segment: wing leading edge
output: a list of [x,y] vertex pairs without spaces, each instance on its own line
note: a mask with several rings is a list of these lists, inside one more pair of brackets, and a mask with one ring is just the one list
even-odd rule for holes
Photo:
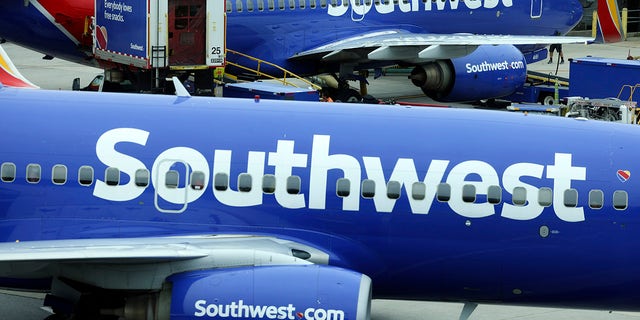
[[251,266],[276,265],[328,264],[329,256],[324,252],[302,244],[270,237],[239,235],[204,235],[200,236],[144,238],[59,240],[0,243],[0,278],[26,278],[67,277],[105,288],[150,289],[159,289],[166,277],[175,273],[189,270]]
[[[587,43],[593,41],[593,38],[585,37],[545,36],[511,35],[486,35],[464,34],[419,34],[401,30],[385,30],[344,39],[330,43],[305,51],[296,54],[291,58],[298,59],[312,56],[321,55],[323,61],[330,61],[339,57],[343,58],[348,55],[373,60],[387,60],[415,62],[446,58],[454,58],[464,56],[472,52],[480,45],[499,45],[503,44],[522,45],[565,43]],[[359,52],[359,54],[347,54],[350,52]]]

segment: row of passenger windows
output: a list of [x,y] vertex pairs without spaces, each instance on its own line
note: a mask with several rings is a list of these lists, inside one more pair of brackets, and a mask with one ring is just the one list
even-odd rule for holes
[[[537,195],[527,195],[527,189],[523,187],[515,187],[512,193],[512,204],[519,206],[524,206],[536,197],[535,201],[541,206],[548,207],[553,204],[553,189],[546,187],[538,189]],[[67,167],[60,164],[52,166],[51,177],[52,183],[63,186],[67,181]],[[78,183],[83,186],[91,186],[94,181],[94,169],[89,166],[81,166],[78,171]],[[26,182],[34,184],[40,183],[42,175],[42,167],[38,164],[29,164],[26,168]],[[16,166],[12,163],[3,163],[0,168],[0,179],[4,182],[13,182],[16,178]],[[119,169],[114,167],[108,167],[105,171],[105,184],[116,187],[121,181],[121,173]],[[229,189],[230,176],[225,173],[215,173],[212,186],[218,191],[225,191]],[[590,190],[588,202],[591,209],[601,209],[604,204],[604,193],[600,190]],[[486,201],[491,204],[501,204],[503,191],[500,186],[489,186],[486,193]],[[628,193],[620,190],[613,193],[613,207],[618,210],[626,210],[628,206]],[[368,199],[375,197],[376,191],[376,182],[370,179],[366,179],[361,182],[361,197]],[[243,173],[238,176],[237,185],[239,192],[251,192],[253,185],[253,177],[247,173]],[[138,169],[134,175],[134,182],[136,186],[144,188],[150,184],[150,172],[146,169]],[[336,183],[336,194],[340,197],[348,197],[351,192],[351,180],[343,178],[339,178]],[[193,190],[200,190],[204,188],[205,174],[199,170],[191,173],[189,185]],[[425,200],[427,189],[426,184],[422,182],[414,182],[411,187],[411,197],[415,200]],[[441,202],[447,202],[451,200],[451,184],[441,183],[437,186],[436,199]],[[467,184],[462,187],[462,201],[469,203],[475,203],[477,199],[477,193],[475,185]],[[568,189],[563,192],[563,204],[567,207],[578,207],[578,191],[574,189]],[[276,176],[268,174],[262,177],[261,186],[264,193],[271,194],[276,191]],[[301,189],[301,177],[293,175],[288,177],[286,181],[286,191],[290,194],[298,194]],[[402,184],[397,181],[389,181],[386,186],[386,196],[391,199],[398,199],[401,195]],[[174,170],[170,170],[165,173],[165,187],[170,188],[178,188],[180,184],[180,173]]]
[[[290,10],[311,8],[309,9],[315,9],[319,7],[323,9],[327,7],[327,5],[338,6],[340,3],[344,6],[348,6],[350,2],[349,0],[227,0],[226,7],[227,12],[234,12],[232,11],[242,12],[245,10],[249,12],[266,10],[273,11],[277,8],[280,10],[284,10],[288,8]],[[378,5],[384,4],[386,5],[392,3],[397,6],[400,2],[407,5],[410,4],[410,0],[360,0],[355,2],[356,6],[364,5],[369,6],[373,4]],[[437,2],[437,0],[420,0],[424,3],[429,1],[433,2]],[[447,0],[440,0],[441,2],[445,2]]]

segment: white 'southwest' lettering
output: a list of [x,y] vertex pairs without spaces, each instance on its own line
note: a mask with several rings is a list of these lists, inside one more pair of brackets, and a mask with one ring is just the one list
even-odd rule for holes
[[348,0],[339,0],[336,5],[328,5],[328,14],[332,16],[341,16],[352,10],[352,16],[364,16],[373,10],[380,14],[388,14],[394,12],[397,6],[399,11],[404,13],[420,11],[429,11],[436,10],[441,11],[449,9],[456,10],[465,8],[474,10],[482,8],[491,9],[497,8],[501,4],[505,7],[513,7],[513,0],[466,0],[426,1],[421,0],[397,1],[390,0],[384,1]]
[[[232,168],[233,163],[246,163],[246,172],[251,176],[251,189],[242,191],[227,189],[223,191],[211,187],[214,197],[223,205],[235,207],[260,206],[267,195],[262,192],[261,183],[266,171],[265,163],[271,167],[276,181],[274,196],[278,204],[284,208],[295,209],[306,208],[320,210],[326,209],[327,197],[338,197],[326,191],[335,189],[328,184],[336,184],[336,179],[329,179],[329,171],[341,171],[343,177],[349,181],[349,194],[342,198],[342,211],[359,211],[361,200],[361,184],[364,179],[372,180],[376,186],[372,198],[376,212],[386,213],[392,212],[399,198],[387,196],[387,186],[390,181],[398,182],[405,191],[401,201],[408,201],[412,214],[428,214],[432,207],[440,183],[446,182],[450,187],[450,199],[446,202],[453,212],[468,218],[480,218],[494,215],[501,208],[500,216],[515,220],[531,220],[537,218],[545,208],[536,201],[541,186],[553,186],[553,209],[559,219],[569,222],[585,221],[584,208],[567,206],[564,202],[564,192],[572,188],[572,181],[586,181],[586,167],[572,166],[572,154],[555,153],[554,163],[549,165],[530,163],[512,163],[500,175],[490,163],[478,160],[463,161],[450,167],[450,159],[432,159],[427,167],[411,158],[398,158],[393,168],[384,168],[380,157],[364,156],[360,159],[349,154],[331,153],[331,137],[327,135],[314,135],[310,155],[295,152],[295,141],[278,139],[275,152],[249,151],[245,159],[242,154],[236,161],[232,161],[233,150],[215,149],[212,166],[198,150],[186,147],[174,147],[161,152],[154,161],[151,172],[152,184],[158,196],[173,204],[191,203],[203,196],[214,174],[223,173],[233,180],[231,173],[245,168]],[[132,156],[116,151],[116,145],[120,143],[133,143],[145,147],[150,132],[131,128],[121,128],[106,131],[96,142],[96,155],[105,166],[115,167],[131,178],[124,185],[110,186],[97,179],[93,192],[94,196],[111,201],[128,201],[137,198],[144,192],[144,188],[136,186],[133,178],[137,169],[146,169],[145,163]],[[474,188],[476,198],[486,199],[489,186],[501,186],[506,193],[513,193],[515,188],[523,189],[529,200],[519,206],[502,201],[501,207],[487,201],[474,201],[463,196],[463,189],[469,186]],[[188,176],[183,186],[170,188],[165,185],[165,174],[172,166],[182,164],[188,172],[199,171],[205,175],[203,187],[197,190],[188,187]],[[304,192],[290,194],[287,189],[287,180],[300,168],[308,168],[304,171],[309,173],[307,188],[309,199],[307,204]],[[413,198],[414,186],[420,181],[421,196]],[[424,177],[419,177],[418,172],[424,172]],[[538,179],[540,183],[530,184]],[[305,175],[301,175],[304,183]]]
[[[308,308],[301,312],[296,313],[296,308],[291,304],[284,306],[252,305],[244,303],[244,300],[234,301],[228,304],[208,304],[206,300],[197,300],[194,305],[196,311],[192,314],[196,317],[202,317],[226,319],[282,319],[293,320],[297,319],[310,320],[345,320],[345,312],[341,310],[314,308]],[[301,314],[304,318],[300,317]]]
[[115,201],[127,201],[135,199],[143,193],[144,189],[136,187],[134,177],[136,170],[146,168],[144,164],[139,160],[135,158],[121,153],[115,150],[115,145],[120,142],[129,142],[145,146],[150,132],[137,129],[129,128],[119,128],[105,132],[98,140],[96,144],[96,154],[99,160],[107,166],[118,168],[122,173],[127,174],[130,178],[127,184],[115,186],[109,186],[105,182],[98,179],[95,184],[93,195],[106,200]]
[[491,63],[485,61],[479,64],[475,64],[467,63],[465,66],[467,73],[478,73],[494,71],[513,70],[524,69],[527,67],[523,61],[516,61],[510,62],[506,61],[501,62]]
[[280,187],[275,188],[275,197],[277,202],[283,207],[292,209],[305,208],[305,199],[303,194],[289,194],[286,187],[282,187],[287,185],[287,178],[292,175],[293,169],[295,167],[305,168],[307,165],[307,161],[308,155],[304,154],[298,154],[294,153],[294,148],[295,142],[286,140],[278,140],[276,152],[269,152],[268,165],[275,167],[274,172],[276,180],[276,185]]
[[[482,203],[468,202],[463,201],[463,190],[462,186],[467,185],[471,185],[475,186],[476,194],[486,194],[489,186],[494,185],[499,185],[498,175],[496,171],[492,166],[485,162],[479,161],[466,161],[457,165],[452,169],[447,178],[447,182],[451,187],[451,197],[449,204],[452,210],[463,216],[471,218],[480,218],[490,216],[495,214],[495,207],[491,204],[487,202]],[[480,182],[465,180],[468,176],[475,174],[481,178]]]

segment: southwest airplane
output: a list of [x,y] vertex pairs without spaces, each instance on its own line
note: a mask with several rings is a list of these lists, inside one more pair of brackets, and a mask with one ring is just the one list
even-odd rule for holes
[[477,302],[490,303],[640,311],[638,222],[637,145],[640,134],[636,126],[573,119],[470,110],[189,97],[179,85],[179,96],[51,91],[15,88],[0,85],[0,288],[49,292],[43,303],[56,313],[47,319],[258,319],[323,320],[370,319],[370,299],[379,298],[466,302],[461,319],[466,320]]
[[[582,16],[582,6],[579,0],[553,1],[543,0],[259,0],[226,0],[227,22],[227,48],[242,52],[279,65],[301,75],[339,72],[342,88],[333,95],[343,101],[358,95],[345,84],[355,71],[398,65],[414,68],[409,79],[428,96],[441,101],[467,101],[508,95],[525,82],[526,64],[547,58],[545,46],[552,43],[585,42],[588,38],[562,37],[579,22]],[[0,37],[48,55],[89,64],[96,64],[92,54],[93,38],[88,30],[95,12],[95,0],[7,0],[0,2]],[[199,16],[204,7],[205,0],[169,1],[169,6],[173,4],[190,7],[190,16]],[[137,70],[134,83],[146,74]],[[106,61],[100,61],[105,68],[114,67]],[[111,8],[118,2],[105,1]]]

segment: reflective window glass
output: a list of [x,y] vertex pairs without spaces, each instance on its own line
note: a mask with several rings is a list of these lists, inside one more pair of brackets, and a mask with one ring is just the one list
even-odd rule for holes
[[595,209],[600,209],[603,207],[604,203],[604,195],[603,191],[599,190],[591,190],[589,193],[589,204],[590,208]]
[[93,183],[94,177],[94,171],[92,167],[88,166],[83,166],[79,168],[78,175],[78,183],[83,186],[89,186]]
[[342,178],[337,180],[336,187],[337,195],[340,197],[348,197],[350,194],[350,180],[349,180],[345,178]]
[[30,183],[37,183],[40,181],[41,177],[41,166],[37,164],[29,164],[27,167],[27,181]]
[[67,167],[63,165],[55,165],[52,169],[52,181],[54,184],[61,185],[65,183],[66,183],[67,177]]
[[375,195],[375,181],[370,179],[366,179],[362,181],[361,192],[363,198],[373,198]]
[[16,174],[16,168],[15,164],[11,163],[3,163],[1,167],[0,172],[1,180],[4,182],[12,182],[15,180]]

